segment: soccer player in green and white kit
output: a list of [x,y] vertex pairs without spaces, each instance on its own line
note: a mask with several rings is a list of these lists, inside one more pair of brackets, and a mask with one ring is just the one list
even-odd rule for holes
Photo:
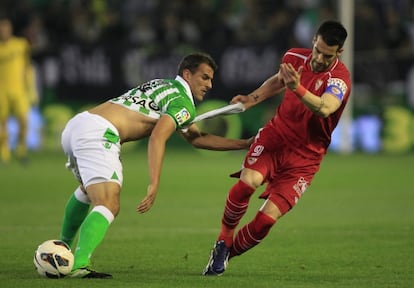
[[123,180],[122,167],[120,160],[120,148],[123,143],[149,137],[148,152],[149,183],[146,195],[136,208],[139,213],[147,212],[154,203],[158,190],[166,143],[174,131],[178,131],[187,141],[197,148],[216,150],[229,150],[248,149],[251,139],[229,139],[201,132],[195,124],[190,124],[196,115],[194,100],[202,101],[207,91],[211,89],[214,73],[217,68],[215,61],[206,53],[192,53],[183,58],[178,68],[178,76],[174,79],[156,79],[142,84],[120,96],[74,116],[67,124],[62,134],[62,147],[68,158],[67,168],[71,168],[80,185],[71,196],[66,205],[61,232],[61,239],[71,246],[78,230],[79,234],[77,245],[74,250],[75,262],[70,277],[83,278],[113,278],[110,274],[95,271],[90,268],[90,256],[103,239],[109,226],[118,213],[120,204],[120,193]]

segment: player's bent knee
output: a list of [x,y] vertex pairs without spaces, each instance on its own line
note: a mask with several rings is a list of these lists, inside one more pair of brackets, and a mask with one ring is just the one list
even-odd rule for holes
[[276,220],[282,216],[282,213],[277,205],[272,201],[268,199],[267,199],[259,210],[261,212]]
[[86,187],[87,193],[90,200],[93,206],[97,206],[101,205],[107,207],[111,211],[114,216],[118,215],[120,208],[120,187],[117,183],[113,182],[104,182],[90,185]]
[[254,170],[250,169],[243,169],[242,173],[241,171],[240,180],[242,181],[246,184],[252,187],[252,188],[256,189],[262,185],[264,177],[263,179],[263,177],[260,173]]

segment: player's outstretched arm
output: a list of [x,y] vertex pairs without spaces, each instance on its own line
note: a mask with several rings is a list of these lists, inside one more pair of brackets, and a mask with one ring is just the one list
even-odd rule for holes
[[279,75],[279,72],[269,78],[265,81],[264,81],[262,85],[247,95],[238,95],[234,97],[231,101],[231,103],[235,103],[239,102],[243,103],[246,109],[248,109],[257,104],[281,92],[285,87],[284,83],[282,79]]
[[165,147],[167,141],[175,130],[175,124],[171,117],[167,115],[163,115],[158,121],[153,130],[149,139],[148,146],[148,160],[149,180],[149,184],[147,188],[147,194],[137,206],[137,212],[142,213],[147,212],[152,206],[155,200],[157,194],[161,173],[162,166],[165,152]]
[[196,124],[192,124],[187,131],[180,131],[180,133],[186,140],[190,144],[199,149],[214,150],[218,151],[237,150],[248,149],[250,145],[253,141],[253,137],[249,139],[230,139],[216,135],[202,132],[199,129]]

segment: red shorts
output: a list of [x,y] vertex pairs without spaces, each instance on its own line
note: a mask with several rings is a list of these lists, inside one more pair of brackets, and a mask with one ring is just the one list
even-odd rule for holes
[[271,126],[267,125],[259,131],[244,160],[243,167],[257,171],[263,175],[264,179],[263,183],[267,182],[267,186],[264,192],[259,197],[271,200],[279,209],[283,215],[293,207],[309,186],[314,176],[319,170],[321,159],[307,159],[297,153],[285,142],[282,139]]

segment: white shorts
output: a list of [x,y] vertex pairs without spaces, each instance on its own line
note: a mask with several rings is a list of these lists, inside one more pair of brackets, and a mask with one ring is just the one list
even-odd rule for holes
[[94,184],[110,181],[115,182],[122,186],[123,179],[122,168],[120,157],[120,150],[121,146],[118,131],[110,122],[100,116],[87,112],[83,112],[74,116],[66,125],[62,133],[61,143],[64,151],[68,158],[67,168],[71,169],[77,180],[85,187]]

